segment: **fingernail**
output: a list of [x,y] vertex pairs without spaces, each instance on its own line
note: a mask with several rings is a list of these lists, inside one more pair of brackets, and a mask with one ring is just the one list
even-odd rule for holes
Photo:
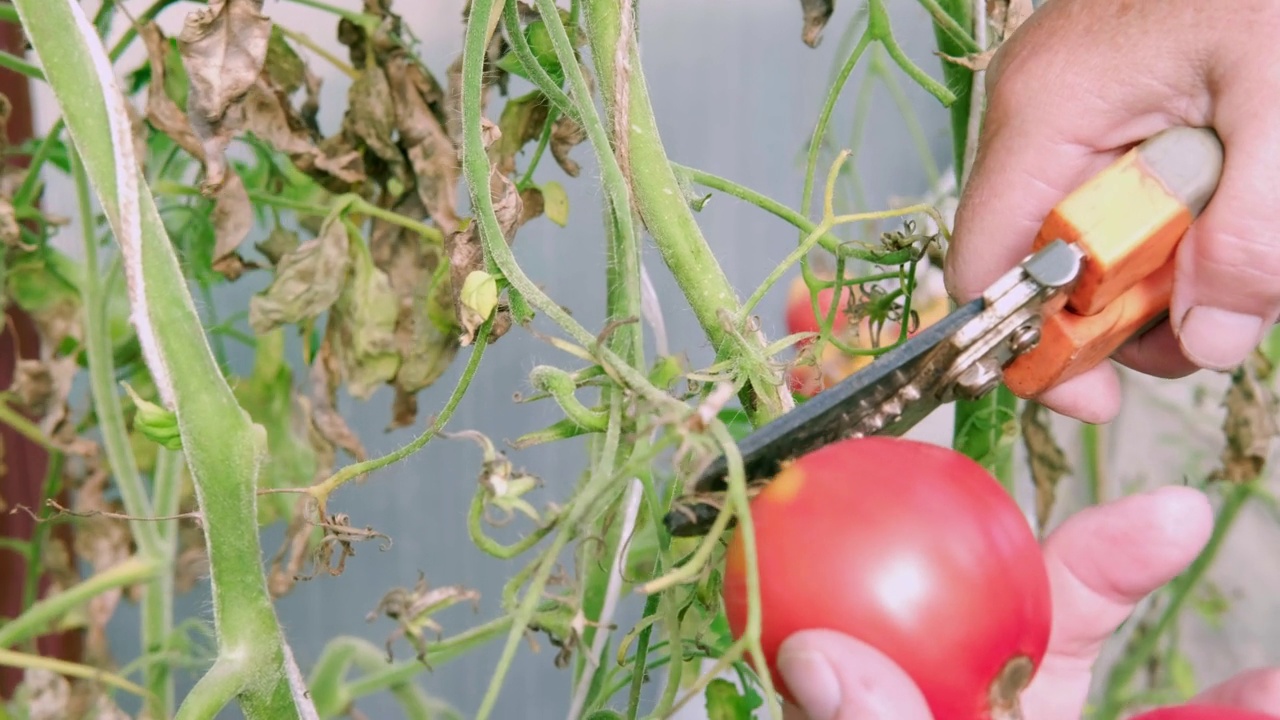
[[1183,353],[1192,361],[1204,368],[1215,370],[1229,370],[1240,364],[1260,342],[1263,328],[1263,320],[1259,317],[1206,306],[1195,306],[1185,314],[1178,334]]
[[841,691],[837,677],[829,662],[821,655],[813,651],[783,649],[778,656],[778,666],[788,688],[797,702],[806,712],[810,720],[833,720],[839,711],[841,700]]

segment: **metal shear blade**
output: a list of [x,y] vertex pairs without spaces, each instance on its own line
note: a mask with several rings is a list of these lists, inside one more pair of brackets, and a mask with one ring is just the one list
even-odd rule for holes
[[[1035,347],[1044,316],[1059,310],[1079,274],[1084,255],[1076,248],[1061,241],[1051,243],[992,284],[983,297],[967,303],[854,374],[790,412],[759,429],[738,444],[749,486],[777,475],[784,463],[836,441],[869,435],[903,435],[941,405],[958,397],[977,398],[999,385],[1001,369],[1016,356]],[[667,527],[676,537],[705,534],[723,502],[716,495],[727,489],[727,460],[722,454],[699,473],[691,494],[682,499],[666,518]]]

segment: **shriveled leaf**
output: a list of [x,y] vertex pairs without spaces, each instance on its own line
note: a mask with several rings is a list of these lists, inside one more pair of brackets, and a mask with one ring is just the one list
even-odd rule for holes
[[571,177],[577,177],[581,169],[579,164],[569,156],[570,151],[576,146],[586,140],[586,131],[582,126],[572,119],[565,117],[561,117],[553,123],[551,136],[549,142],[549,149],[554,159],[564,172]]
[[995,31],[996,41],[1002,42],[1008,39],[1031,15],[1034,9],[1032,0],[994,0],[987,5],[989,20]]
[[444,628],[431,616],[449,607],[463,603],[470,603],[474,611],[478,610],[479,593],[472,589],[457,585],[432,588],[428,585],[425,576],[420,573],[418,581],[413,589],[401,587],[393,588],[382,597],[375,609],[366,616],[367,621],[372,622],[382,615],[397,621],[398,627],[387,639],[386,646],[389,661],[393,659],[392,646],[400,636],[406,636],[414,646],[419,660],[425,662],[427,644],[423,636],[427,630],[436,634],[439,640]]
[[[397,298],[399,308],[395,330],[396,346],[402,360],[394,381],[396,392],[391,429],[415,423],[417,412],[416,393],[434,383],[449,366],[458,351],[458,326],[446,267],[442,267],[444,247],[427,242],[414,231],[380,220],[375,222],[369,243],[375,265],[386,273]],[[422,212],[422,204],[417,196],[410,195],[395,208],[396,212],[412,216]]]
[[9,199],[0,197],[0,243],[7,247],[22,247],[21,236],[21,228],[17,221],[15,209]]
[[351,263],[347,228],[341,217],[332,217],[322,226],[320,234],[282,257],[277,265],[275,278],[265,290],[250,299],[249,320],[255,333],[261,334],[287,323],[296,323],[317,317],[335,303],[347,281]]
[[386,75],[395,109],[396,128],[412,169],[418,198],[438,227],[447,234],[457,230],[457,189],[460,167],[457,151],[446,130],[443,116],[444,92],[435,79],[413,58],[398,47],[386,60]]
[[215,238],[213,265],[231,280],[236,279],[240,273],[230,268],[244,268],[243,262],[227,263],[253,228],[253,212],[247,192],[239,175],[233,170],[229,170],[224,183],[217,194],[213,215]]
[[272,229],[265,240],[255,245],[256,249],[264,255],[273,265],[278,263],[285,256],[299,247],[301,242],[296,232],[277,226]]
[[206,187],[215,191],[223,183],[226,169],[225,150],[235,129],[224,125],[231,104],[239,102],[254,84],[264,64],[272,23],[262,12],[263,0],[210,0],[207,7],[194,10],[186,16],[177,42],[189,80],[188,113],[194,130],[204,146],[206,158]]
[[960,66],[975,72],[985,71],[989,65],[996,52],[995,48],[978,53],[964,56],[952,56],[941,53],[935,53],[946,62]]
[[291,46],[278,25],[272,24],[263,69],[274,84],[285,92],[291,94],[304,86],[307,81],[308,70],[302,59]]
[[43,359],[18,359],[15,365],[12,384],[8,389],[21,409],[29,415],[39,418],[38,425],[46,435],[52,434],[55,428],[67,418],[69,410],[67,402],[72,389],[72,384],[79,370],[75,356]]
[[[484,254],[477,223],[471,220],[460,230],[449,236],[450,279],[454,292],[455,310],[459,318],[465,317],[467,311],[461,301],[461,291],[468,277],[475,270],[485,270]],[[515,233],[522,219],[523,204],[513,182],[505,175],[497,172],[496,167],[490,174],[490,193],[501,232],[509,245],[514,239]],[[495,319],[491,339],[496,339],[510,327],[511,322],[509,310],[498,309],[499,315]],[[501,137],[497,127],[486,119],[482,119],[486,148],[490,148]],[[479,325],[468,331],[465,324],[460,344],[465,345],[471,344]]]
[[548,219],[562,227],[567,225],[569,213],[569,203],[567,195],[562,185],[555,181],[547,181],[540,186],[544,208],[544,213]]
[[304,407],[310,416],[313,433],[309,439],[318,456],[317,475],[326,474],[332,470],[335,449],[342,449],[358,462],[366,460],[367,454],[363,444],[336,408],[336,389],[342,371],[327,340],[322,343],[312,364],[309,378],[310,388]]
[[34,320],[44,344],[53,349],[69,338],[80,341],[83,337],[81,302],[78,290],[70,279],[78,275],[69,260],[60,253],[51,250],[45,253],[24,254],[10,260],[3,276],[6,284],[6,296],[13,303],[27,312]]
[[[243,130],[252,134],[288,156],[299,169],[313,176],[328,189],[335,192],[345,192],[351,185],[365,180],[361,154],[340,135],[328,141],[319,141],[306,117],[306,108],[294,110],[287,91],[271,82],[265,71],[259,81],[249,88],[237,112]],[[308,98],[319,89],[320,79],[307,73]]]
[[536,90],[519,97],[508,100],[503,109],[499,122],[501,137],[495,148],[496,157],[494,163],[498,170],[506,175],[516,170],[515,158],[526,144],[537,139],[540,135],[551,106],[545,95]]
[[1221,456],[1221,467],[1213,474],[1212,479],[1236,483],[1248,482],[1256,479],[1263,470],[1270,455],[1274,440],[1280,433],[1277,417],[1280,407],[1270,381],[1276,369],[1261,352],[1255,351],[1250,358],[1231,374],[1231,383],[1223,401],[1226,411],[1223,427],[1226,444]]
[[[146,111],[147,119],[155,129],[166,135],[193,157],[203,162],[206,153],[201,140],[195,133],[175,94],[185,99],[188,93],[185,68],[181,65],[179,57],[154,21],[139,25],[138,32],[144,43],[148,56],[151,78],[148,88]],[[174,66],[182,70],[181,92],[177,93],[174,87],[179,82],[171,77]]]
[[411,184],[400,148],[392,141],[396,128],[396,110],[392,100],[391,87],[382,69],[375,66],[364,70],[350,87],[348,93],[348,107],[343,126],[344,132],[356,138],[385,165],[389,172],[389,176],[405,186]]
[[521,202],[521,211],[518,226],[522,226],[530,221],[539,217],[544,213],[544,199],[542,191],[536,187],[530,187],[520,191],[519,195]]
[[1041,403],[1027,402],[1022,415],[1022,435],[1027,452],[1035,490],[1037,525],[1042,528],[1046,526],[1056,498],[1056,488],[1061,479],[1071,471],[1066,455],[1054,438],[1048,420],[1048,411]]
[[820,44],[823,32],[834,11],[835,0],[800,0],[803,17],[802,41],[811,48],[815,48]]
[[378,386],[393,379],[399,368],[400,356],[397,351],[395,333],[399,304],[387,275],[377,268],[364,244],[358,240],[353,246],[353,274],[333,307],[327,322],[327,339],[341,368],[348,392],[357,399],[368,399]]

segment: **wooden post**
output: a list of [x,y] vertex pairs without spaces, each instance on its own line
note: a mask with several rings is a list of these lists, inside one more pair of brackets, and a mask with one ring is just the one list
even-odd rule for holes
[[[43,503],[42,492],[49,463],[48,454],[40,447],[5,425],[0,425],[0,495],[11,509],[19,505],[38,510]],[[19,358],[36,358],[39,351],[39,339],[32,319],[15,306],[6,310],[5,325],[0,330],[0,388],[8,388],[13,380],[16,363]],[[33,112],[28,78],[18,73],[0,67],[0,91],[10,102],[12,109],[8,124],[8,141],[11,146],[20,144],[33,136]],[[0,547],[0,617],[12,618],[21,612],[27,567],[26,558],[18,553]],[[38,652],[44,656],[79,662],[83,652],[83,634],[77,630],[41,637],[38,642]],[[31,537],[36,522],[25,512],[0,511],[0,537],[25,540]],[[20,56],[24,54],[24,39],[19,26],[0,22],[0,49]],[[22,670],[0,666],[0,697],[9,698],[22,678]],[[72,557],[72,526],[68,523],[60,523],[50,537],[50,541],[65,544],[68,557]],[[41,592],[47,587],[48,579],[42,576],[40,584]],[[15,158],[14,162],[25,166],[25,158]],[[58,499],[65,506],[70,504],[64,495]]]

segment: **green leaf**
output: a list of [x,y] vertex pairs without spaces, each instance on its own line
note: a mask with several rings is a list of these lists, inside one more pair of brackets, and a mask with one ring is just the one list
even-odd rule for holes
[[562,227],[567,225],[569,213],[568,197],[562,185],[556,181],[548,181],[540,186],[544,203],[544,213],[548,219]]
[[722,678],[716,678],[709,683],[705,691],[705,706],[708,720],[749,720],[753,717],[751,704],[749,698],[740,693],[737,687],[731,682]]
[[1170,682],[1182,700],[1188,699],[1196,694],[1198,685],[1195,675],[1195,671],[1187,657],[1181,652],[1176,651],[1170,654],[1167,666]]
[[609,709],[604,709],[600,710],[596,710],[587,716],[587,720],[623,720],[623,716],[616,711]]
[[718,417],[726,426],[734,440],[740,442],[754,429],[747,414],[740,408],[725,408],[718,413]]

